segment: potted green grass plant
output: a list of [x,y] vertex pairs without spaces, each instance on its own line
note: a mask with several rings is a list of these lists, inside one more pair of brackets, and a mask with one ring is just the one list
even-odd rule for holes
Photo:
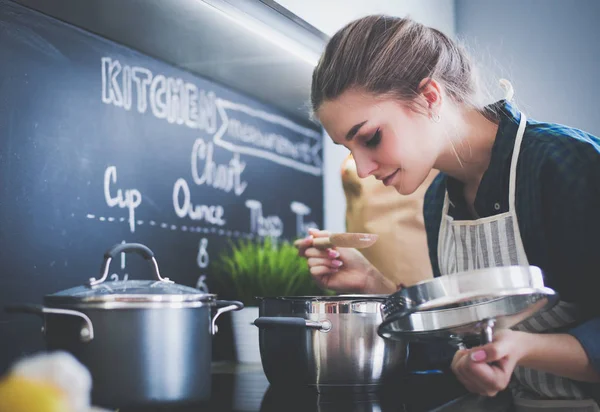
[[260,363],[258,329],[251,324],[258,316],[258,302],[255,297],[315,295],[328,295],[332,292],[320,289],[311,277],[306,259],[298,255],[298,250],[288,241],[275,241],[270,238],[263,238],[258,240],[242,239],[230,243],[231,248],[222,252],[213,264],[213,282],[217,287],[219,298],[243,301],[245,309],[231,313],[232,324],[237,360],[243,363]]

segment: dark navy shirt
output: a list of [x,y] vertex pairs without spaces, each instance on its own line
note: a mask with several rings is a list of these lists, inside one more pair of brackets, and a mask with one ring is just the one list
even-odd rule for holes
[[[600,371],[600,139],[580,130],[562,125],[540,122],[528,118],[517,166],[516,187],[516,213],[524,247],[529,263],[541,268],[545,277],[545,284],[559,293],[561,300],[578,304],[586,318],[582,323],[567,331],[580,341],[596,371]],[[499,115],[499,127],[492,150],[490,164],[482,179],[475,198],[474,207],[479,218],[491,216],[508,211],[509,173],[514,144],[521,115],[514,105],[504,100],[493,105]],[[443,202],[446,187],[452,204],[448,213],[456,219],[465,220],[473,219],[467,208],[460,182],[440,172],[425,195],[424,216],[431,261],[435,276],[440,276],[437,255],[437,247]]]

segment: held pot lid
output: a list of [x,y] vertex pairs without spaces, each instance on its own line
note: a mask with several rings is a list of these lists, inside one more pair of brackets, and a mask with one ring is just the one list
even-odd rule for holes
[[499,329],[509,328],[540,312],[551,309],[559,300],[558,294],[552,289],[545,287],[541,270],[534,266],[512,266],[476,270],[447,275],[424,281],[396,292],[390,296],[382,306],[383,321],[378,329],[378,334],[385,338],[396,340],[426,340],[437,339],[459,341],[475,336],[494,328]]
[[[92,278],[85,284],[45,296],[44,300],[46,304],[53,306],[64,304],[74,305],[81,304],[117,303],[121,304],[154,303],[158,304],[163,303],[210,302],[214,301],[216,296],[191,287],[177,284],[168,279],[161,276],[154,254],[149,248],[143,245],[134,243],[129,244],[117,244],[106,252],[100,279]],[[111,260],[120,254],[129,252],[138,253],[151,263],[156,280],[131,280],[105,281],[108,276]]]

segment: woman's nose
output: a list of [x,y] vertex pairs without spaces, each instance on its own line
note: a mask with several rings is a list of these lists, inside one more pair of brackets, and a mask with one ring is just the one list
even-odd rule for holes
[[363,179],[371,175],[377,168],[377,164],[366,156],[359,156],[357,159],[357,156],[353,154],[356,164],[357,175],[362,179]]

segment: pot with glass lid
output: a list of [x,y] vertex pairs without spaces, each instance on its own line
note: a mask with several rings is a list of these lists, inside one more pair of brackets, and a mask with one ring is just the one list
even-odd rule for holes
[[[42,305],[14,305],[5,307],[7,311],[32,313],[41,316],[44,321],[43,331],[48,350],[66,350],[78,358],[89,370],[93,378],[92,401],[97,405],[116,408],[152,404],[188,403],[205,401],[210,397],[211,375],[212,335],[217,332],[215,321],[223,312],[243,309],[242,302],[217,300],[215,295],[175,283],[161,275],[153,252],[141,243],[117,244],[106,252],[100,279],[91,278],[86,284],[45,296]],[[106,281],[111,261],[121,253],[138,253],[151,263],[155,280],[142,280]]]

